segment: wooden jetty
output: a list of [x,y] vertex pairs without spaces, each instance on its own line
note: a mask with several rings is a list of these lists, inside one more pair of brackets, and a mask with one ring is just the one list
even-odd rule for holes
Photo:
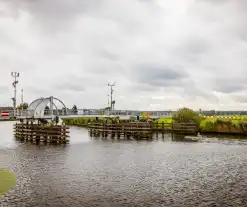
[[196,124],[183,123],[175,124],[175,125],[171,123],[163,123],[141,122],[136,122],[110,123],[98,122],[94,122],[89,124],[88,128],[91,136],[107,138],[109,136],[113,137],[111,138],[117,137],[118,139],[122,138],[127,139],[131,139],[131,138],[139,140],[140,139],[152,139],[154,134],[158,135],[158,133],[161,133],[164,137],[164,133],[168,133],[167,132],[187,135],[193,135],[197,134],[198,130],[198,128],[194,125]]
[[41,124],[27,123],[16,123],[14,126],[14,136],[15,136],[17,140],[24,141],[29,141],[39,143],[37,142],[52,143],[66,143],[70,140],[68,140],[69,136],[68,137],[69,131],[69,127],[64,125],[58,125],[50,126]]

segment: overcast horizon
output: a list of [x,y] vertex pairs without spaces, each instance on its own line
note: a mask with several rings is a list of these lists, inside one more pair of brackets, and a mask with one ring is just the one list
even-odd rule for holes
[[39,97],[54,96],[62,100],[69,109],[75,104],[80,108],[100,108],[107,107],[109,90],[108,83],[116,81],[114,96],[116,103],[116,109],[165,110],[175,110],[182,107],[187,107],[195,109],[236,110],[247,110],[247,85],[245,76],[247,63],[247,25],[246,21],[247,0],[175,0],[171,1],[159,0],[126,0],[122,1],[104,0],[38,0],[34,1],[26,0],[0,0],[0,70],[1,74],[0,89],[0,106],[12,106],[13,90],[11,72],[15,71],[20,73],[17,98],[17,104],[21,99],[21,89],[24,88],[24,101],[29,102]]

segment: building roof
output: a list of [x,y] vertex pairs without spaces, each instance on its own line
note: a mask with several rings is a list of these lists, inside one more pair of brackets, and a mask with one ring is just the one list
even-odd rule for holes
[[15,109],[13,107],[0,107],[0,111],[5,111],[8,110],[6,111],[13,110]]

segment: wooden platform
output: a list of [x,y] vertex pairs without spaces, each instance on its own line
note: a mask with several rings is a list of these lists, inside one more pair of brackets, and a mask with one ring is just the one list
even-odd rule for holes
[[19,123],[21,124],[15,124],[14,127],[14,135],[18,140],[25,141],[39,142],[54,143],[66,143],[70,140],[68,140],[69,136],[68,137],[69,131],[69,127],[60,125],[54,126],[47,126],[43,125],[33,124]]

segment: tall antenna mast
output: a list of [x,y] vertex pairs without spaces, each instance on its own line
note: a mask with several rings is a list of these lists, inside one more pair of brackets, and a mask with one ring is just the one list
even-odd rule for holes
[[23,106],[24,101],[24,97],[22,96],[24,96],[23,92],[24,94],[24,90],[22,88],[21,91],[21,102]]
[[108,95],[108,110],[110,106],[110,104],[109,96],[110,96],[108,93],[107,97]]
[[114,85],[115,87],[116,82],[115,82],[112,84],[108,83],[108,85],[110,88],[110,109],[112,112],[113,108],[113,100],[112,99],[114,90],[113,89]]
[[13,102],[14,110],[14,117],[16,117],[16,91],[17,93],[16,88],[17,83],[18,85],[18,80],[17,79],[19,76],[19,72],[11,72],[11,76],[14,78],[14,82],[12,84],[14,88],[14,98],[12,98]]

